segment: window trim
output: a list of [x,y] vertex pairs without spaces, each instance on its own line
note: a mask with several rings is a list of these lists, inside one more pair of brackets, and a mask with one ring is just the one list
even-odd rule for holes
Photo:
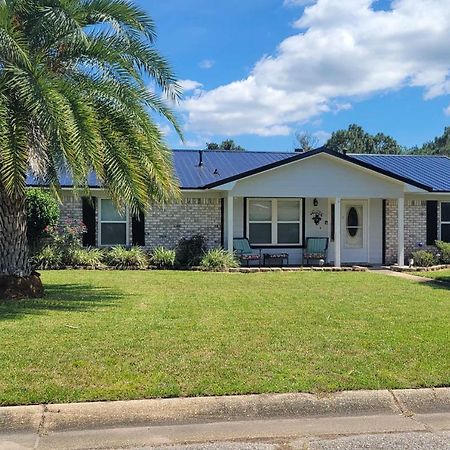
[[[255,248],[304,248],[305,234],[304,235],[305,213],[305,198],[301,197],[246,197],[244,205],[244,215],[245,235],[250,241],[250,222],[255,223],[270,223],[271,225],[272,242],[266,244],[249,242]],[[272,211],[272,221],[250,221],[250,202],[256,200],[271,201]],[[278,224],[288,223],[299,223],[299,243],[292,244],[282,243],[277,243],[278,237]],[[299,221],[278,221],[278,201],[294,201],[299,203],[300,210]]]
[[[111,198],[99,198],[98,205],[98,247],[102,247],[107,248],[109,247],[128,246],[130,245],[130,238],[129,234],[130,220],[129,208],[127,206],[125,209],[125,219],[120,221],[102,220],[102,201],[111,201]],[[125,222],[126,228],[126,239],[124,244],[113,244],[115,245],[107,244],[102,244],[102,224],[109,224],[107,223],[115,224],[113,223],[120,224],[124,224]]]
[[438,234],[439,240],[442,240],[442,226],[445,225],[449,225],[450,227],[450,221],[443,221],[442,219],[443,215],[442,212],[442,208],[443,204],[449,204],[450,206],[450,200],[448,201],[441,201],[439,207],[439,223]]

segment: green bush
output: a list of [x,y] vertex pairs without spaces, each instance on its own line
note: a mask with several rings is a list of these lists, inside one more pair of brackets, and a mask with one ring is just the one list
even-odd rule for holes
[[81,248],[73,251],[70,256],[71,261],[71,265],[76,266],[86,267],[93,268],[100,268],[104,266],[103,262],[105,255],[103,250],[96,248]]
[[155,265],[160,268],[170,268],[174,266],[176,257],[176,254],[175,250],[167,249],[163,247],[158,247],[153,250],[151,257],[151,262]]
[[86,231],[86,227],[81,223],[74,221],[68,220],[58,227],[53,227],[49,229],[48,234],[53,246],[59,249],[62,255],[64,265],[72,265],[72,255],[78,250],[82,250],[82,236]]
[[27,235],[28,241],[30,248],[33,252],[39,249],[42,244],[43,238],[47,236],[47,231],[50,227],[54,227],[58,222],[60,212],[58,202],[46,191],[38,189],[30,189],[26,191]]
[[176,261],[179,265],[184,266],[198,266],[203,256],[206,251],[206,240],[204,236],[200,235],[196,235],[190,238],[182,238],[178,243],[176,250]]
[[216,249],[212,249],[206,252],[202,258],[200,262],[200,266],[205,269],[210,270],[225,270],[231,268],[238,267],[239,263],[236,258],[234,254],[222,249],[218,248]]
[[423,250],[419,250],[412,253],[412,257],[414,260],[414,265],[420,267],[429,267],[435,264],[436,262],[436,258],[434,254],[428,251]]
[[105,259],[108,265],[114,267],[122,269],[133,268],[140,269],[144,269],[148,267],[148,256],[142,248],[138,247],[133,247],[129,249],[119,246],[113,248],[106,253]]
[[44,247],[33,256],[31,260],[32,265],[37,269],[43,270],[60,268],[63,263],[63,256],[60,250],[56,246],[48,245]]
[[435,245],[438,249],[439,253],[439,262],[443,264],[450,264],[450,243],[441,241],[436,241]]

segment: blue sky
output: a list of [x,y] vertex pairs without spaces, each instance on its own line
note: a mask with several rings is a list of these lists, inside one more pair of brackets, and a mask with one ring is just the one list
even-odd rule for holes
[[[309,131],[323,140],[334,130],[347,127],[351,123],[358,123],[371,132],[381,131],[393,136],[405,146],[419,145],[442,133],[444,127],[449,124],[450,83],[448,77],[450,66],[450,5],[440,0],[398,0],[394,1],[342,0],[138,0],[139,4],[149,12],[157,24],[159,37],[157,47],[169,60],[186,87],[185,99],[180,106],[179,114],[186,131],[186,148],[200,148],[208,141],[219,141],[230,137],[249,150],[289,150],[294,147],[294,131]],[[168,131],[167,138],[172,147],[182,147],[175,134]]]

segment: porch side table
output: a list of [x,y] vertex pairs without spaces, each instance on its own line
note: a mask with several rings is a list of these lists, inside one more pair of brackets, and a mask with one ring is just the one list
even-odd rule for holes
[[263,256],[263,265],[266,266],[268,261],[274,260],[278,260],[280,262],[280,266],[283,266],[283,261],[286,260],[286,265],[290,264],[289,263],[289,254],[287,253],[273,253],[275,254],[264,253]]

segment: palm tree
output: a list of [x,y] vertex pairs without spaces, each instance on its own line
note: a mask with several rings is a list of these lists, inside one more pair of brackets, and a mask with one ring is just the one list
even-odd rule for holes
[[179,194],[172,170],[170,152],[158,127],[150,114],[157,113],[168,119],[180,134],[177,121],[167,104],[179,99],[180,91],[171,68],[154,48],[155,34],[154,23],[144,11],[126,0],[0,0],[0,288],[13,279],[15,284],[27,285],[32,276],[27,253],[25,207],[25,182],[27,173],[33,173],[57,195],[59,191],[58,175],[66,171],[72,175],[75,188],[83,192],[87,187],[87,175],[93,169],[118,206],[128,205],[134,212],[145,209],[151,202],[168,200]]

